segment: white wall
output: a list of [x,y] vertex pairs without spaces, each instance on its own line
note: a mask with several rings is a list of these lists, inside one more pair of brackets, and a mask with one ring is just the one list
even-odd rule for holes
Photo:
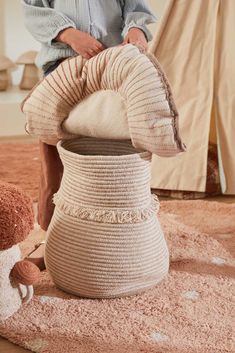
[[[18,56],[25,52],[29,50],[39,50],[40,46],[33,38],[28,32],[25,28],[23,18],[22,12],[21,5],[19,0],[0,0],[0,11],[2,17],[4,14],[4,21],[2,21],[2,24],[4,36],[4,54],[10,58],[14,61],[17,60]],[[14,84],[18,84],[22,73],[22,67],[20,67],[12,73],[13,81]]]
[[[40,50],[40,44],[35,41],[25,28],[24,23],[21,5],[19,0],[0,0],[0,54],[4,54],[8,56],[13,60],[16,60],[19,55],[26,51],[31,50]],[[166,4],[167,0],[149,0],[150,5],[158,17],[161,17],[164,8]],[[22,72],[22,68],[20,67],[15,71],[13,73],[13,83],[18,85]],[[150,28],[153,34],[157,27],[156,25],[151,25]]]
[[5,19],[4,6],[4,1],[2,0],[0,0],[0,54],[1,56],[4,52],[5,41],[4,34]]

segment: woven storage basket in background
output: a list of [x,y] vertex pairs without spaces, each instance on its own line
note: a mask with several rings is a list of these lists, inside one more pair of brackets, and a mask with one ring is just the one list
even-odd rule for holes
[[64,166],[64,172],[59,191],[54,196],[55,210],[47,234],[45,257],[46,265],[56,285],[63,290],[79,296],[94,298],[107,298],[135,294],[155,285],[168,273],[169,265],[169,254],[166,242],[160,225],[157,216],[159,205],[158,199],[151,194],[150,187],[150,168],[151,156],[149,152],[138,151],[133,148],[129,140],[122,141],[87,138],[78,139],[58,142],[57,147]]

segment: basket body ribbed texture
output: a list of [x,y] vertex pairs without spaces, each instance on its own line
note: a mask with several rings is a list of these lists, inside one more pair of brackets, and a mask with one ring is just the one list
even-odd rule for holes
[[85,138],[75,140],[61,141],[56,145],[64,166],[64,172],[60,188],[54,196],[55,210],[48,229],[45,256],[46,265],[56,285],[63,290],[79,296],[94,298],[109,298],[135,294],[153,286],[163,279],[168,272],[169,266],[169,254],[167,246],[157,215],[159,204],[157,197],[152,197],[150,189],[150,171],[151,153],[135,150],[129,141],[122,141]]

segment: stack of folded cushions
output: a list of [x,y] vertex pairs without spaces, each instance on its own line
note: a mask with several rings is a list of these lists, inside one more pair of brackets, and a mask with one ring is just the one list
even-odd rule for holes
[[55,211],[47,233],[46,264],[57,286],[68,292],[81,296],[99,298],[120,296],[137,293],[156,284],[167,274],[169,266],[169,253],[157,216],[159,201],[151,196],[150,185],[150,164],[152,153],[165,157],[174,156],[187,150],[180,138],[178,126],[178,113],[174,103],[170,86],[166,77],[155,57],[140,52],[133,44],[108,49],[88,61],[78,56],[67,59],[60,64],[58,68],[46,77],[31,91],[22,104],[22,108],[27,120],[27,131],[49,144],[56,145],[64,166],[64,173],[59,191],[54,195]]

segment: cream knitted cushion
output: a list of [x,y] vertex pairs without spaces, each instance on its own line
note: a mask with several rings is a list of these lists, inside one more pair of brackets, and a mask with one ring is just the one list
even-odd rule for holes
[[158,198],[151,195],[150,184],[150,171],[151,153],[134,149],[130,141],[110,140],[87,138],[81,138],[68,141],[60,141],[57,146],[59,154],[64,166],[64,172],[60,188],[54,196],[55,210],[47,232],[47,238],[45,254],[46,265],[56,285],[65,291],[84,297],[103,298],[134,294],[156,285],[167,275],[169,267],[169,253],[165,238],[157,217],[159,206]]
[[62,127],[65,131],[83,136],[88,136],[100,138],[119,139],[130,139],[125,101],[117,92],[110,90],[100,90],[83,99],[81,103],[76,105],[69,115],[69,116],[64,122]]
[[[46,77],[31,91],[22,104],[22,111],[26,114],[27,122],[27,129],[29,133],[37,136],[42,140],[50,144],[55,144],[61,139],[67,139],[85,134],[96,137],[121,138],[131,138],[134,147],[143,149],[162,156],[173,156],[186,151],[186,147],[182,142],[179,135],[178,114],[172,97],[172,93],[166,77],[154,56],[141,53],[137,47],[130,44],[129,45],[110,48],[89,60],[85,60],[80,56],[69,58],[62,62],[59,67]],[[93,101],[93,94],[99,94]],[[105,103],[105,109],[102,108]]]

